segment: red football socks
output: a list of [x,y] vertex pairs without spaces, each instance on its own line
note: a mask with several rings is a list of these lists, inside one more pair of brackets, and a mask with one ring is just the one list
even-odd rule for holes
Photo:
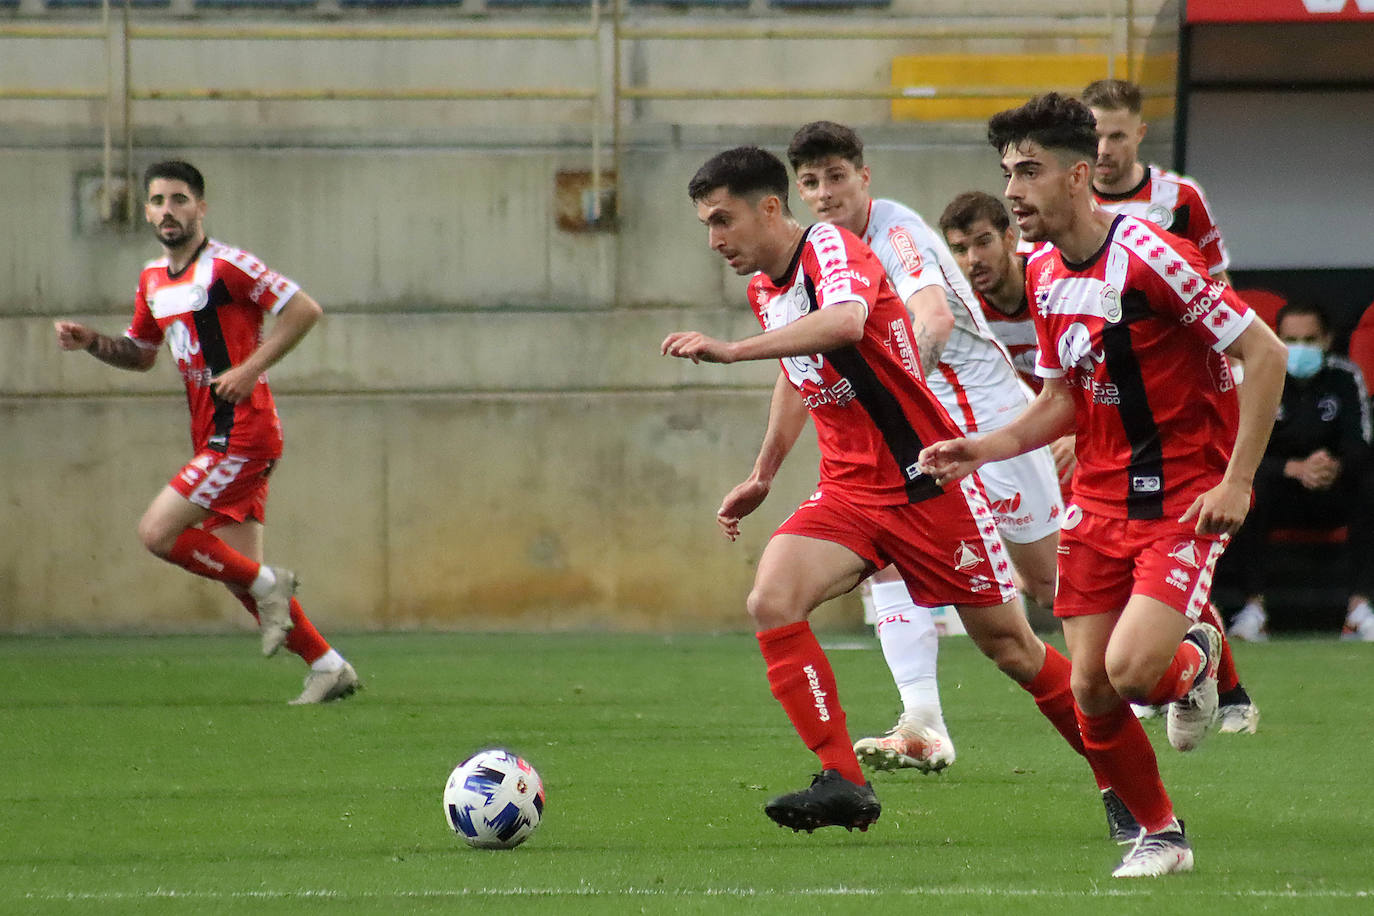
[[297,599],[293,596],[290,601],[290,616],[295,626],[288,632],[285,647],[308,663],[312,663],[329,651],[330,646],[305,615]]
[[1086,755],[1095,769],[1107,778],[1108,783],[1147,832],[1155,832],[1168,826],[1173,817],[1172,804],[1160,779],[1156,756],[1143,727],[1128,705],[1123,700],[1112,711],[1102,716],[1088,716],[1079,709],[1077,715]]
[[[1047,644],[1045,660],[1041,670],[1032,681],[1021,686],[1031,694],[1041,712],[1074,750],[1080,754],[1086,756],[1077,718],[1074,699],[1070,687],[1071,662],[1053,647]],[[1093,770],[1099,789],[1105,789],[1110,785],[1094,766]],[[1092,759],[1088,757],[1088,763],[1092,766]]]
[[260,564],[235,550],[214,535],[198,528],[186,528],[179,535],[166,559],[194,574],[245,589],[250,587],[258,575]]
[[[295,626],[288,632],[285,645],[288,650],[299,656],[307,663],[312,663],[330,651],[330,646],[305,615],[297,599],[293,597],[290,602],[290,616]],[[235,592],[235,596],[253,616],[257,618],[256,600],[248,592]]]
[[1161,706],[1182,698],[1190,691],[1206,663],[1206,659],[1202,650],[1192,640],[1182,640],[1174,656],[1164,674],[1145,699],[1144,704],[1152,706]]
[[845,724],[845,715],[840,704],[833,672],[824,653],[806,621],[802,621],[756,633],[767,668],[767,677],[773,694],[780,703],[803,741],[820,759],[823,769],[833,769],[857,785],[866,783],[854,752]]
[[1222,635],[1222,647],[1219,661],[1218,674],[1218,691],[1223,694],[1234,689],[1239,685],[1239,681],[1232,655],[1230,643],[1225,634],[1225,627],[1215,606],[1208,602],[1201,613],[1202,620],[1215,626]]

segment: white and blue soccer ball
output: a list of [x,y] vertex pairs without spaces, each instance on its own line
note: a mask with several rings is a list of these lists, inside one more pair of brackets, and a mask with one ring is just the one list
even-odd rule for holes
[[444,813],[449,826],[461,838],[473,847],[491,849],[509,849],[519,845],[529,837],[541,822],[545,799],[541,777],[528,762],[508,750],[496,748],[480,751],[458,765],[449,776],[443,796]]

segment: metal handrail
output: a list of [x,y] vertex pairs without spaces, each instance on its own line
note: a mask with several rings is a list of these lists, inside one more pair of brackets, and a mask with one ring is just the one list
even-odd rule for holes
[[323,24],[223,25],[205,24],[183,25],[148,25],[134,24],[129,29],[130,38],[142,40],[312,40],[363,41],[384,40],[409,41],[498,40],[585,40],[598,37],[589,26],[559,26],[527,27],[370,25],[366,26]]

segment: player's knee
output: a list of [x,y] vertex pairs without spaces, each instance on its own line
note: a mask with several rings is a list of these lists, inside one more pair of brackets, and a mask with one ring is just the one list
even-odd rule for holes
[[799,608],[783,594],[777,590],[756,585],[748,597],[746,604],[747,610],[755,625],[756,630],[761,631],[787,625],[805,619],[805,610]]
[[1039,640],[1027,629],[1024,633],[1016,630],[1001,631],[983,636],[978,642],[979,648],[1004,674],[1021,683],[1027,683],[1035,677],[1043,663],[1043,656],[1039,649]]
[[166,530],[165,526],[159,525],[156,521],[145,516],[138,524],[137,533],[140,541],[145,548],[153,554],[161,558],[166,558],[172,550],[179,532]]
[[1107,664],[1107,676],[1116,694],[1129,702],[1139,703],[1144,702],[1157,678],[1151,676],[1137,660],[1126,658],[1109,658]]
[[1070,689],[1079,708],[1089,715],[1100,715],[1109,711],[1119,703],[1120,699],[1114,687],[1104,671],[1098,670],[1088,670],[1075,663],[1070,676]]
[[1024,577],[1023,582],[1023,587],[1028,597],[1041,608],[1052,609],[1054,600],[1056,583],[1054,576],[1048,577]]

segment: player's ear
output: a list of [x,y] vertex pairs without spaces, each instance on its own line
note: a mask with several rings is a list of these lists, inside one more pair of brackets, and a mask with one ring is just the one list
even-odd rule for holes
[[1094,169],[1093,164],[1082,158],[1078,158],[1071,163],[1067,173],[1071,188],[1076,191],[1086,185],[1090,188]]

